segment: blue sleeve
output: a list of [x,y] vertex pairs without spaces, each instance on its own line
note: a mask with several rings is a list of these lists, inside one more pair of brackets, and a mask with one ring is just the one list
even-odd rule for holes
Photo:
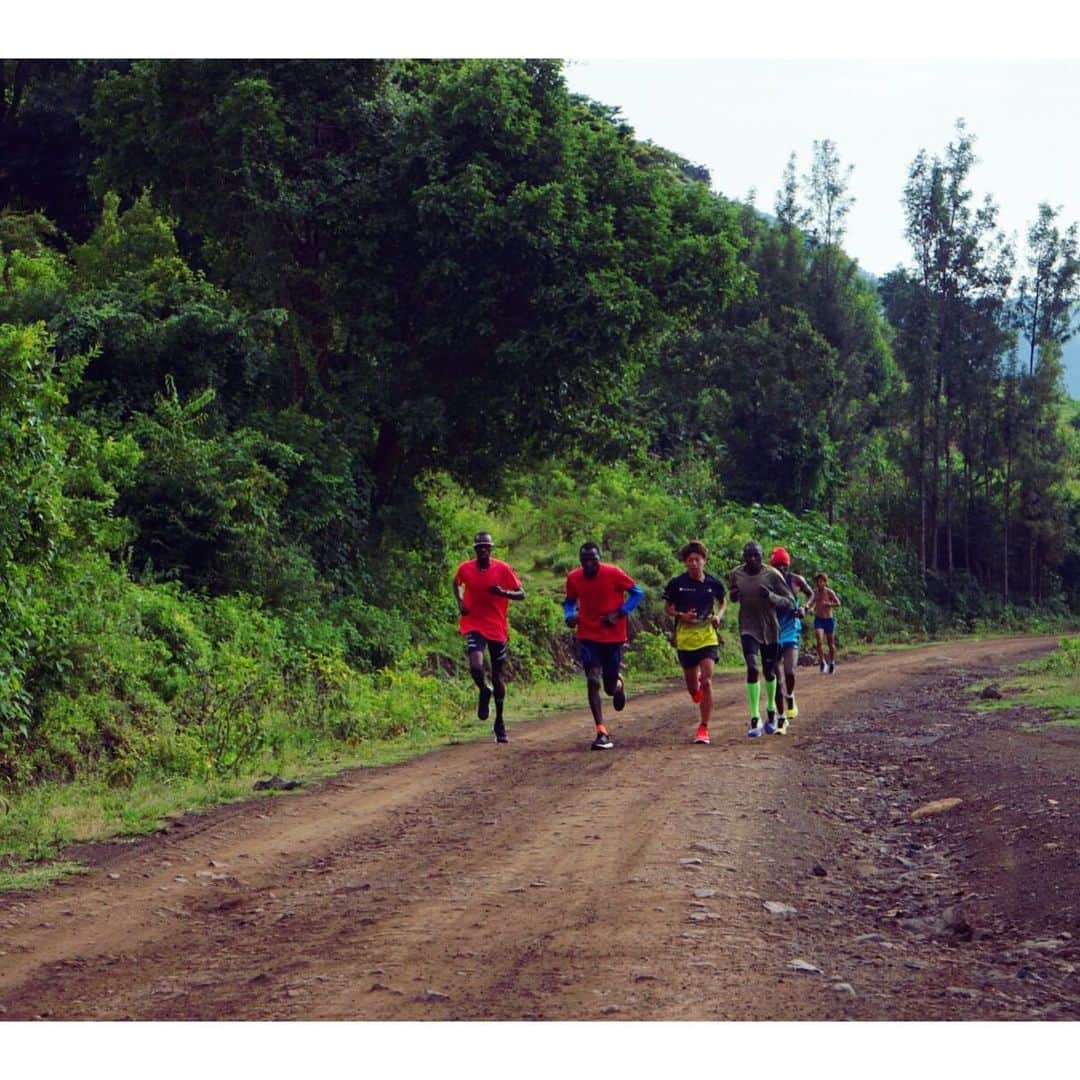
[[562,602],[564,617],[566,619],[573,617],[577,612],[578,606],[576,598],[565,598]]
[[623,613],[628,615],[636,608],[644,597],[644,591],[640,586],[635,583],[628,591],[628,595],[624,603],[620,609]]

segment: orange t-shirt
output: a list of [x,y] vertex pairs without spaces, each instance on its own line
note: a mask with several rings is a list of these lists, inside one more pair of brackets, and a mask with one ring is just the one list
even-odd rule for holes
[[506,597],[490,593],[490,586],[496,585],[511,591],[521,589],[521,583],[512,568],[505,562],[492,558],[487,568],[482,571],[475,559],[460,564],[454,578],[455,584],[464,586],[464,603],[469,613],[460,617],[459,630],[463,635],[471,631],[477,631],[490,641],[504,642],[508,640],[508,624],[507,613],[509,602]]
[[625,593],[635,585],[634,580],[616,565],[600,563],[596,576],[588,578],[581,567],[576,568],[569,573],[566,582],[566,595],[568,599],[576,599],[578,603],[578,613],[577,638],[602,643],[622,643],[627,641],[627,621],[624,616],[608,626],[601,620],[601,616],[623,606]]

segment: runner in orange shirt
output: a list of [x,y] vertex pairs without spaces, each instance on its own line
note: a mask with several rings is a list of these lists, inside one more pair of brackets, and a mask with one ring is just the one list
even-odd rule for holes
[[566,597],[563,604],[565,623],[575,629],[580,659],[586,675],[588,699],[596,730],[591,750],[612,749],[614,745],[603,722],[600,687],[612,698],[614,709],[619,712],[625,707],[626,697],[621,668],[622,648],[628,638],[626,617],[644,597],[644,591],[619,567],[601,562],[599,544],[587,541],[579,550],[580,567],[569,572],[566,582]]
[[[506,690],[504,675],[504,667],[508,654],[508,600],[524,600],[525,593],[517,576],[508,564],[492,557],[493,539],[489,532],[476,533],[474,543],[475,559],[461,563],[456,571],[453,588],[460,614],[459,630],[465,637],[471,676],[479,689],[477,716],[481,721],[489,718],[491,700],[494,696],[496,714],[493,730],[497,743],[508,743],[503,713]],[[484,668],[484,650],[486,646],[490,654],[491,686],[487,684]]]

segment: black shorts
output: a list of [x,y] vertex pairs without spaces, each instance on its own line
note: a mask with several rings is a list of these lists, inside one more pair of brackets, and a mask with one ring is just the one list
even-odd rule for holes
[[505,662],[508,656],[508,641],[493,641],[486,638],[477,631],[468,631],[465,636],[466,652],[483,651],[486,645],[489,651],[492,664],[500,664]]
[[751,635],[741,633],[740,637],[743,654],[748,666],[757,667],[757,657],[759,653],[765,663],[774,662],[778,659],[779,647],[776,642],[766,644],[759,641]]
[[590,670],[601,669],[604,688],[609,693],[614,693],[621,668],[622,643],[605,643],[578,639],[579,655],[583,668],[587,674]]
[[677,650],[678,661],[683,669],[690,669],[697,666],[705,659],[718,660],[718,646],[707,646],[693,650]]

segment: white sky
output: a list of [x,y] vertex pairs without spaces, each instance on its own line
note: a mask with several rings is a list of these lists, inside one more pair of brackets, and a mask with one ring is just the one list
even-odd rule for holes
[[838,60],[591,60],[570,62],[565,76],[571,89],[618,108],[640,138],[649,139],[711,170],[714,189],[740,200],[754,187],[757,207],[771,213],[789,154],[796,152],[799,178],[809,169],[814,140],[832,139],[844,165],[854,165],[849,191],[856,198],[847,220],[846,250],[864,269],[879,275],[910,259],[901,201],[909,167],[919,149],[942,156],[961,116],[974,137],[977,160],[969,178],[976,202],[989,193],[999,207],[999,225],[1022,241],[1041,200],[1062,208],[1062,223],[1080,219],[1080,145],[1074,125],[1080,114],[1080,63],[1070,60],[892,61]]
[[1041,200],[1062,208],[1062,223],[1080,220],[1080,43],[1074,6],[1052,0],[909,0],[884,7],[867,0],[770,0],[766,3],[695,0],[601,2],[594,0],[542,0],[524,5],[503,0],[347,5],[331,0],[240,2],[225,0],[186,0],[183,18],[139,0],[100,0],[93,4],[62,3],[63,13],[22,4],[6,15],[2,51],[7,56],[545,56],[566,58],[569,87],[619,109],[638,134],[709,168],[716,189],[736,199],[756,188],[758,208],[771,212],[786,160],[795,151],[800,174],[809,167],[814,139],[832,139],[844,164],[854,165],[845,249],[867,270],[878,275],[909,259],[900,202],[908,168],[918,149],[942,155],[961,116],[976,139],[971,185],[977,200],[990,193],[1000,209],[1000,225],[1021,242]]

